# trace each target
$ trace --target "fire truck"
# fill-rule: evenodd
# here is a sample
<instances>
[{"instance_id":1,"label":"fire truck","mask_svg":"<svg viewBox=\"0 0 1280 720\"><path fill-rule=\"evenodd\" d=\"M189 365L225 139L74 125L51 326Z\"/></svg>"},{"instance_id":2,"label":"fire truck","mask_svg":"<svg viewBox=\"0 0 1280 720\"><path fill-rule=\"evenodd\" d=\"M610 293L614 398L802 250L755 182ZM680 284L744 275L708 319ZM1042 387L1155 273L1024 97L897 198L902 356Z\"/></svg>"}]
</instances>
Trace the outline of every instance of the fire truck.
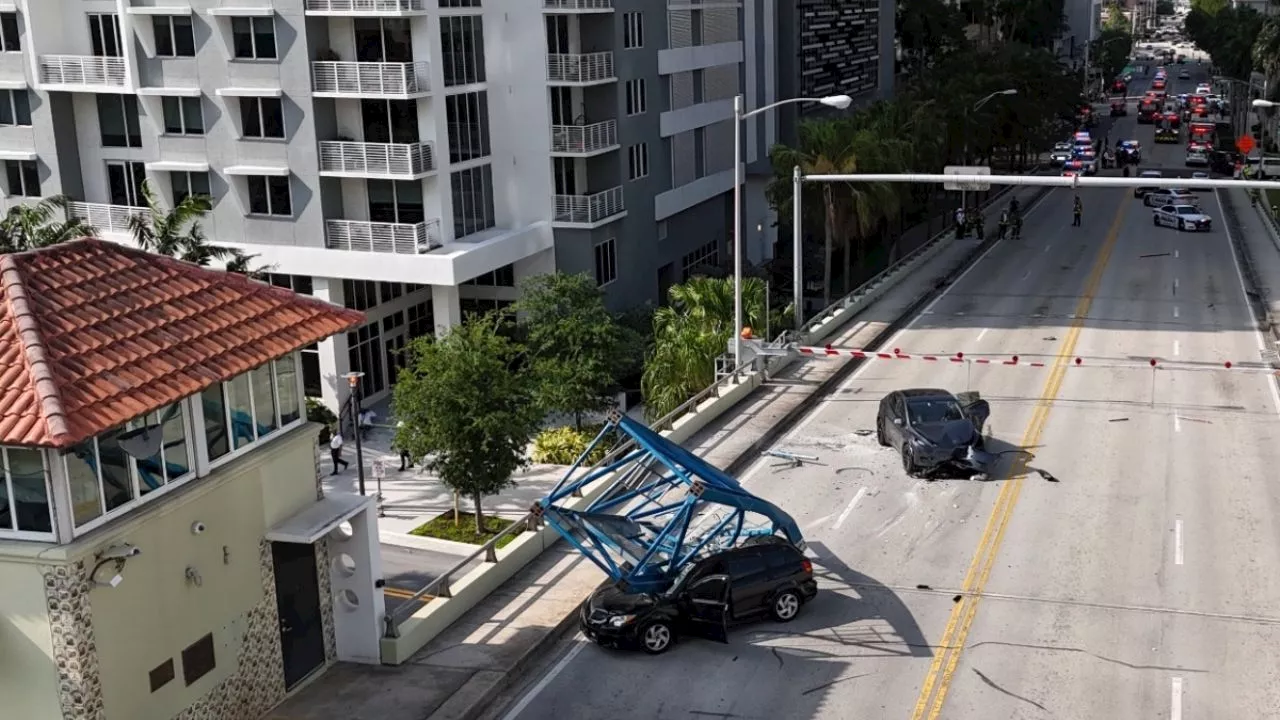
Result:
<instances>
[{"instance_id":1,"label":"fire truck","mask_svg":"<svg viewBox=\"0 0 1280 720\"><path fill-rule=\"evenodd\" d=\"M1194 145L1212 149L1215 130L1215 124L1211 122L1198 122L1194 121L1189 124L1188 147Z\"/></svg>"},{"instance_id":2,"label":"fire truck","mask_svg":"<svg viewBox=\"0 0 1280 720\"><path fill-rule=\"evenodd\" d=\"M1159 102L1155 97L1148 95L1139 101L1137 122L1140 124L1153 124L1160 111L1160 106Z\"/></svg>"}]
</instances>

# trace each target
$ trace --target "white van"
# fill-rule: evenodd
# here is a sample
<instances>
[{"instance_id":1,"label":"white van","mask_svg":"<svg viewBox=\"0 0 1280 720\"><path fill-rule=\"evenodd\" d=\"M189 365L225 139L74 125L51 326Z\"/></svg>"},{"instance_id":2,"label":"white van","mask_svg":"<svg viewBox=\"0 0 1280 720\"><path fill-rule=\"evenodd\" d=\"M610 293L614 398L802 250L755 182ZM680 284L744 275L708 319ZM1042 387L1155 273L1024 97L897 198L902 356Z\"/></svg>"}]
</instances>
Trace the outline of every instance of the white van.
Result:
<instances>
[{"instance_id":1,"label":"white van","mask_svg":"<svg viewBox=\"0 0 1280 720\"><path fill-rule=\"evenodd\" d=\"M1280 178L1280 157L1271 156L1261 158L1258 164L1258 169L1260 173L1268 177L1275 177Z\"/></svg>"}]
</instances>

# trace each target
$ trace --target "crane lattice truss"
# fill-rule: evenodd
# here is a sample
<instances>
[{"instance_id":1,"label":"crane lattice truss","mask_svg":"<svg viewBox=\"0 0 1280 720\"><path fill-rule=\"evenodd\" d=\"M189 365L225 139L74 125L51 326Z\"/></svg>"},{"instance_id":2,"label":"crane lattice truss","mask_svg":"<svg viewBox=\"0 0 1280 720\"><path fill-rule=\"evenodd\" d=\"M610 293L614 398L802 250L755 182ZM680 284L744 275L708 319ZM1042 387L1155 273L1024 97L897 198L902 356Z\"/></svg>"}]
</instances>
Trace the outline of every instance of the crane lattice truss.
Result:
<instances>
[{"instance_id":1,"label":"crane lattice truss","mask_svg":"<svg viewBox=\"0 0 1280 720\"><path fill-rule=\"evenodd\" d=\"M654 592L666 589L682 568L707 553L732 546L759 534L780 534L801 549L804 542L796 522L782 509L746 491L735 479L637 421L614 411L597 437L549 495L535 503L532 511L621 586L632 592ZM616 441L622 457L594 468L583 469L586 460L600 447ZM590 486L612 475L610 486L583 509L566 507L582 495Z\"/></svg>"}]
</instances>

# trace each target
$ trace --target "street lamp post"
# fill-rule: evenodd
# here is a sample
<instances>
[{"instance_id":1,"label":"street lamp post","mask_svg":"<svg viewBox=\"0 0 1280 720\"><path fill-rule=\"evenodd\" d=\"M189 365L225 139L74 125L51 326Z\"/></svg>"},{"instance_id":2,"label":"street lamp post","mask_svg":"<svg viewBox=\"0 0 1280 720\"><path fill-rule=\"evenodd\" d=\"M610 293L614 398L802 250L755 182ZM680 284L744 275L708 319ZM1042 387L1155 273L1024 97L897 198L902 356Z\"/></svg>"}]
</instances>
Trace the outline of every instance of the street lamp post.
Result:
<instances>
[{"instance_id":1,"label":"street lamp post","mask_svg":"<svg viewBox=\"0 0 1280 720\"><path fill-rule=\"evenodd\" d=\"M741 190L744 182L742 162L742 142L741 137L743 121L751 117L786 104L806 102L815 102L841 110L847 108L853 102L849 95L837 95L820 98L794 98L776 102L749 112L744 112L744 96L738 93L734 100L734 241L734 368L741 366L743 342L742 333L744 327L742 281L743 260ZM795 247L796 256L795 267L801 269L800 246ZM803 284L802 274L798 272L794 283Z\"/></svg>"},{"instance_id":2,"label":"street lamp post","mask_svg":"<svg viewBox=\"0 0 1280 720\"><path fill-rule=\"evenodd\" d=\"M364 376L364 372L349 372L344 376L347 378L350 390L349 403L355 440L358 472L358 487L360 495L366 495L364 468L363 464L362 445L358 414L359 410L357 397L360 379Z\"/></svg>"},{"instance_id":3,"label":"street lamp post","mask_svg":"<svg viewBox=\"0 0 1280 720\"><path fill-rule=\"evenodd\" d=\"M981 99L968 111L964 115L964 144L963 159L966 164L969 162L968 148L969 140L969 122L970 114L976 112L980 109L987 103L996 97L1006 95L1014 95L1018 92L1016 88L1002 90L993 92ZM967 191L961 188L961 203L960 207L967 213L967 205L966 203Z\"/></svg>"}]
</instances>

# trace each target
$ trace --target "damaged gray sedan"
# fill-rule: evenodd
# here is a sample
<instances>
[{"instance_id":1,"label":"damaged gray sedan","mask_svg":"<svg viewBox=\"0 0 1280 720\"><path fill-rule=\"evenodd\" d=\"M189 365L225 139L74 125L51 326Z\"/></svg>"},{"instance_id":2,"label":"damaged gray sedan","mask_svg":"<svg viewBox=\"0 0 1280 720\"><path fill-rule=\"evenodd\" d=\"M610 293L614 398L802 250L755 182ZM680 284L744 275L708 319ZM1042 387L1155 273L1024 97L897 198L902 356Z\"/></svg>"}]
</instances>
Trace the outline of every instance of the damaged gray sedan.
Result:
<instances>
[{"instance_id":1,"label":"damaged gray sedan","mask_svg":"<svg viewBox=\"0 0 1280 720\"><path fill-rule=\"evenodd\" d=\"M932 479L951 473L987 477L995 464L997 457L985 450L982 431L990 414L990 405L975 392L960 393L959 397L945 390L924 388L893 391L880 401L877 417L877 441L883 446L900 450L904 470L908 476Z\"/></svg>"}]
</instances>

